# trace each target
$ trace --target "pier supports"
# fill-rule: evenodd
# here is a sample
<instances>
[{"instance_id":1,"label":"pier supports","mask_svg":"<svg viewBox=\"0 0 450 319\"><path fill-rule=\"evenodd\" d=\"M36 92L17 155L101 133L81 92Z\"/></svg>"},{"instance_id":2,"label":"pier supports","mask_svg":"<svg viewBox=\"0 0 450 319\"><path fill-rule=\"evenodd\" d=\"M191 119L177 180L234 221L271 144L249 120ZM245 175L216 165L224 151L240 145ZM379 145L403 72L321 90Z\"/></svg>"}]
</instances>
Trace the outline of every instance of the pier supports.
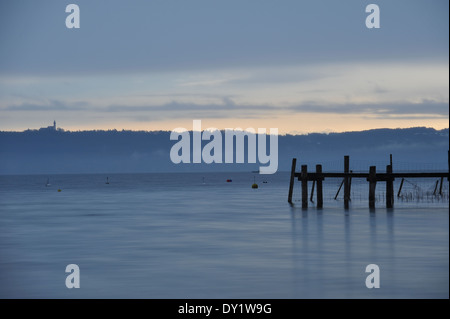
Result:
<instances>
[{"instance_id":1,"label":"pier supports","mask_svg":"<svg viewBox=\"0 0 450 319\"><path fill-rule=\"evenodd\" d=\"M375 208L375 193L377 180L376 177L376 166L370 166L368 181L369 181L369 207L371 208Z\"/></svg>"},{"instance_id":2,"label":"pier supports","mask_svg":"<svg viewBox=\"0 0 450 319\"><path fill-rule=\"evenodd\" d=\"M322 208L323 206L323 188L322 183L323 179L322 172L322 165L318 164L317 166L316 164L317 183L317 208Z\"/></svg>"},{"instance_id":3,"label":"pier supports","mask_svg":"<svg viewBox=\"0 0 450 319\"><path fill-rule=\"evenodd\" d=\"M369 172L353 172L350 168L350 160L349 156L344 156L344 172L322 172L322 165L316 165L316 172L308 172L307 165L301 165L301 172L295 172L296 168L296 158L292 158L292 163L288 198L288 202L292 204L293 191L295 178L301 182L301 194L302 208L308 208L308 201L313 202L314 194L316 190L317 204L317 208L323 208L323 180L326 178L338 178L342 180L338 190L334 199L336 200L342 187L344 188L344 205L345 209L349 209L349 203L351 200L351 186L353 178L365 178L369 183L369 208L375 208L377 182L386 182L386 208L392 208L394 204L394 182L395 178L402 178L398 191L397 197L401 198L402 189L406 178L440 178L436 182L433 193L436 197L439 188L439 195L443 195L443 188L444 178L450 179L450 158L448 162L449 171L445 172L393 172L393 165L392 154L390 154L390 163L386 167L386 172L381 173L377 173L376 166L370 166ZM310 198L308 196L308 181L313 181Z\"/></svg>"},{"instance_id":4,"label":"pier supports","mask_svg":"<svg viewBox=\"0 0 450 319\"><path fill-rule=\"evenodd\" d=\"M344 183L344 180L342 180L342 181L334 198L334 200L336 200Z\"/></svg>"},{"instance_id":5,"label":"pier supports","mask_svg":"<svg viewBox=\"0 0 450 319\"><path fill-rule=\"evenodd\" d=\"M307 208L308 206L308 190L307 169L307 165L302 165L301 168L301 174L302 192L302 208Z\"/></svg>"},{"instance_id":6,"label":"pier supports","mask_svg":"<svg viewBox=\"0 0 450 319\"><path fill-rule=\"evenodd\" d=\"M311 191L310 200L313 204L314 201L313 200L315 187L316 181L317 180L313 180L313 183Z\"/></svg>"},{"instance_id":7,"label":"pier supports","mask_svg":"<svg viewBox=\"0 0 450 319\"><path fill-rule=\"evenodd\" d=\"M349 167L349 156L345 156L344 159L344 175L345 173L344 182L344 208L347 209L349 208L350 192L350 182L349 172L350 174Z\"/></svg>"},{"instance_id":8,"label":"pier supports","mask_svg":"<svg viewBox=\"0 0 450 319\"><path fill-rule=\"evenodd\" d=\"M403 178L402 178L399 188L397 196L399 198L401 195L401 193L403 185L405 179Z\"/></svg>"},{"instance_id":9,"label":"pier supports","mask_svg":"<svg viewBox=\"0 0 450 319\"><path fill-rule=\"evenodd\" d=\"M293 158L292 161L291 173L290 178L289 190L288 197L288 202L291 203L292 203L292 199L294 183L295 174L296 162L296 158Z\"/></svg>"},{"instance_id":10,"label":"pier supports","mask_svg":"<svg viewBox=\"0 0 450 319\"><path fill-rule=\"evenodd\" d=\"M392 165L387 165L386 170L387 175L386 178L386 207L388 208L392 208L394 203L394 190L393 183L394 179L392 176Z\"/></svg>"}]
</instances>

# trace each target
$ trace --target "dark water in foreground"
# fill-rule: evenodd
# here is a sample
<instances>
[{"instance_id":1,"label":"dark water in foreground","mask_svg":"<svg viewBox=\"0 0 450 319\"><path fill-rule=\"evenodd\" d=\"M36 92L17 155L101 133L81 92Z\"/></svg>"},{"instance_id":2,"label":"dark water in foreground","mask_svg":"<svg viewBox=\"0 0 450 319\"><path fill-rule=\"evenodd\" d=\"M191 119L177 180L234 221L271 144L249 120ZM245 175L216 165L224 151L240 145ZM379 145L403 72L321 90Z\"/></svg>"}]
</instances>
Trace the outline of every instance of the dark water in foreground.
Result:
<instances>
[{"instance_id":1,"label":"dark water in foreground","mask_svg":"<svg viewBox=\"0 0 450 319\"><path fill-rule=\"evenodd\" d=\"M288 173L255 178L261 188L252 190L253 173L211 173L207 174L136 174L109 175L110 184L105 184L106 175L50 175L51 187L44 186L48 176L0 176L0 298L449 298L449 220L448 201L430 200L397 202L393 210L385 210L381 194L375 211L368 211L365 182L355 183L351 209L344 211L342 201L332 201L340 181L325 183L325 207L321 211L312 207L303 211L297 202L293 208L287 204ZM81 272L81 289L67 289L65 267L69 264L78 264ZM365 267L369 264L378 264L381 274L381 288L367 289ZM298 200L299 191L297 183L295 196ZM225 183L229 177L233 182Z\"/></svg>"}]
</instances>

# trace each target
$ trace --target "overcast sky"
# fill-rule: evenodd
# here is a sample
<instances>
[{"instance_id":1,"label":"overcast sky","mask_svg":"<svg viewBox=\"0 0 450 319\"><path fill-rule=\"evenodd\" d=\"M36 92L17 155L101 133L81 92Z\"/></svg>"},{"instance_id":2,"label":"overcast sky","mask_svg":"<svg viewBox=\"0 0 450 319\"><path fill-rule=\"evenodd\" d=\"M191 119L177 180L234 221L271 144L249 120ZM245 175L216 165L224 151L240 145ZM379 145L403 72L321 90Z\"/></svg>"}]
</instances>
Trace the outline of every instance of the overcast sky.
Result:
<instances>
[{"instance_id":1,"label":"overcast sky","mask_svg":"<svg viewBox=\"0 0 450 319\"><path fill-rule=\"evenodd\" d=\"M449 5L447 0L336 1L238 0L130 1L83 0L65 1L1 0L0 5L0 130L19 130L49 126L55 119L59 127L72 130L93 129L171 130L177 127L192 129L192 119L202 119L203 128L278 128L281 133L324 132L419 126L442 128L449 126ZM366 4L375 3L380 7L381 29L366 29ZM80 29L66 29L66 6L71 2L80 6Z\"/></svg>"}]
</instances>

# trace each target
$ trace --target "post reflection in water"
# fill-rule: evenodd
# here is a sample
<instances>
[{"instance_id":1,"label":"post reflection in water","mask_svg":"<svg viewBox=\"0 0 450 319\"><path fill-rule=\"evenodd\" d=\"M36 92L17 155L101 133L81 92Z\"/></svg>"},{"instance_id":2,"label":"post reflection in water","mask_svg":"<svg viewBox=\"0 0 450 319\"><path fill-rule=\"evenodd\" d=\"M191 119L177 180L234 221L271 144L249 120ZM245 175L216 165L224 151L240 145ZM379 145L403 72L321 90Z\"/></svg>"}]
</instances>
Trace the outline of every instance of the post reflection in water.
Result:
<instances>
[{"instance_id":1,"label":"post reflection in water","mask_svg":"<svg viewBox=\"0 0 450 319\"><path fill-rule=\"evenodd\" d=\"M378 296L383 295L374 289L370 290L365 286L365 278L370 274L365 272L366 266L370 264L377 264L383 274L385 282L395 277L397 272L402 270L398 267L398 258L396 254L396 247L398 240L395 236L395 218L394 209L383 209L371 210L358 208L345 210L335 209L320 209L310 208L306 210L299 207L292 206L290 210L292 249L292 272L293 294L302 298L310 298L328 296L344 298L356 295L363 297ZM400 290L387 286L394 295Z\"/></svg>"}]
</instances>

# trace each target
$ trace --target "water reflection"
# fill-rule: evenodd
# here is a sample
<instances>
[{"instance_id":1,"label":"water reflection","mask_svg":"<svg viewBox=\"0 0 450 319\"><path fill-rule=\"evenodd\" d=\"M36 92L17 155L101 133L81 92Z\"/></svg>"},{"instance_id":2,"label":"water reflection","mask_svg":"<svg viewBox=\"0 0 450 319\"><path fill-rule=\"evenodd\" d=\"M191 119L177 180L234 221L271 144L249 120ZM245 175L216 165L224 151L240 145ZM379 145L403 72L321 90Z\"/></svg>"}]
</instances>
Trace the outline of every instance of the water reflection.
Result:
<instances>
[{"instance_id":1,"label":"water reflection","mask_svg":"<svg viewBox=\"0 0 450 319\"><path fill-rule=\"evenodd\" d=\"M388 247L389 248L390 256L392 259L395 255L395 247L394 228L394 221L395 223L394 216L394 208L392 208L387 210L386 219L386 226L387 230L388 242L391 243Z\"/></svg>"},{"instance_id":2,"label":"water reflection","mask_svg":"<svg viewBox=\"0 0 450 319\"><path fill-rule=\"evenodd\" d=\"M376 230L377 224L377 214L373 211L371 211L368 216L369 220L369 228L370 234L369 241L370 251L370 255L372 259L371 263L376 263L374 262L378 259L377 256L377 228Z\"/></svg>"},{"instance_id":3,"label":"water reflection","mask_svg":"<svg viewBox=\"0 0 450 319\"><path fill-rule=\"evenodd\" d=\"M401 270L396 265L396 246L398 239L395 235L395 221L394 209L378 209L376 214L375 210L361 209L320 209L310 208L306 210L297 207L291 206L290 212L292 249L291 259L292 263L293 289L296 296L304 297L325 296L330 293L338 293L343 290L348 294L359 294L363 296L368 293L365 286L365 267L369 264L374 263L379 265L382 270L397 272Z\"/></svg>"},{"instance_id":4,"label":"water reflection","mask_svg":"<svg viewBox=\"0 0 450 319\"><path fill-rule=\"evenodd\" d=\"M323 230L324 226L323 213L322 209L316 209L315 213L317 226L316 225L316 230L317 238L316 236L317 246L317 266L316 268L319 274L323 273L326 270L324 266L324 260L323 256L326 252L325 253L324 238L324 232ZM323 286L322 284L317 286L317 291L318 295L323 295L324 284Z\"/></svg>"}]
</instances>

